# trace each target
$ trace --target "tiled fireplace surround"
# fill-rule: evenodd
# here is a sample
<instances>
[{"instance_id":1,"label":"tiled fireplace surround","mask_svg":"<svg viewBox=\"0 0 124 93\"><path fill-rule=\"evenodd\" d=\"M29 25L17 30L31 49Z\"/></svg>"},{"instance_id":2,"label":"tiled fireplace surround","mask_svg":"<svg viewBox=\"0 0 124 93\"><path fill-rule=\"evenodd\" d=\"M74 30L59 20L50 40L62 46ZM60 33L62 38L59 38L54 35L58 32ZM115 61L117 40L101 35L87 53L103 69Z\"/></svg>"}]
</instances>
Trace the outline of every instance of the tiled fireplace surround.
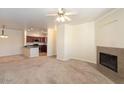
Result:
<instances>
[{"instance_id":1,"label":"tiled fireplace surround","mask_svg":"<svg viewBox=\"0 0 124 93\"><path fill-rule=\"evenodd\" d=\"M97 46L97 60L98 68L103 72L107 73L107 74L112 76L114 78L115 77L119 77L124 78L124 48L120 48L106 47ZM118 57L117 64L118 62L118 72L115 72L104 66L100 64L100 52L108 54L114 55Z\"/></svg>"}]
</instances>

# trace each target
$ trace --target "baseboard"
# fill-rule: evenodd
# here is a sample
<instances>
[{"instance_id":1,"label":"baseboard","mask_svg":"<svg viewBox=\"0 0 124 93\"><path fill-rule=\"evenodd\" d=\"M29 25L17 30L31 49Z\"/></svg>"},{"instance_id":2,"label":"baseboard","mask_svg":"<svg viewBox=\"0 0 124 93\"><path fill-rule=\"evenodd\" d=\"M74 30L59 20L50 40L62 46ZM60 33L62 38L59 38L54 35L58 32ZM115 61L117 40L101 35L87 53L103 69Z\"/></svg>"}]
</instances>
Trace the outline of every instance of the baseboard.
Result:
<instances>
[{"instance_id":1,"label":"baseboard","mask_svg":"<svg viewBox=\"0 0 124 93\"><path fill-rule=\"evenodd\" d=\"M0 57L6 57L17 56L22 56L24 54L14 54L12 55L0 55Z\"/></svg>"},{"instance_id":2,"label":"baseboard","mask_svg":"<svg viewBox=\"0 0 124 93\"><path fill-rule=\"evenodd\" d=\"M85 59L73 57L69 59L71 59L77 60L84 61L96 64L98 63L87 59Z\"/></svg>"},{"instance_id":3,"label":"baseboard","mask_svg":"<svg viewBox=\"0 0 124 93\"><path fill-rule=\"evenodd\" d=\"M55 58L58 60L63 61L67 61L71 59L67 59Z\"/></svg>"},{"instance_id":4,"label":"baseboard","mask_svg":"<svg viewBox=\"0 0 124 93\"><path fill-rule=\"evenodd\" d=\"M47 56L56 56L56 54L50 54L48 55L47 53Z\"/></svg>"}]
</instances>

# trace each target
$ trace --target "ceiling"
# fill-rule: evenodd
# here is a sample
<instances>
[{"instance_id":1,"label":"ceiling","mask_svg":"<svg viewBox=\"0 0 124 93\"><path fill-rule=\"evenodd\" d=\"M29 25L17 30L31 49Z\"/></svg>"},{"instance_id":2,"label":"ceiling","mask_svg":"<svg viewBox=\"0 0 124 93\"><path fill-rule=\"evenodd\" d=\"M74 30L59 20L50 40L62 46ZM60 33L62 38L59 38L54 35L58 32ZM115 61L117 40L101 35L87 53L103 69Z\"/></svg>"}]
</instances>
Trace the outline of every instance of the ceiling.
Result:
<instances>
[{"instance_id":1,"label":"ceiling","mask_svg":"<svg viewBox=\"0 0 124 93\"><path fill-rule=\"evenodd\" d=\"M38 29L46 28L47 26L47 25L56 23L55 21L55 17L51 17L45 16L49 13L55 13L57 12L57 8L1 8L0 11L0 26L4 25L8 25L6 26L14 29L15 28L25 29L23 28L27 27L31 27L40 28ZM66 11L73 12L77 14L69 17L73 20L72 21L68 23L74 24L78 24L83 23L90 21L93 21L94 20L100 16L112 10L113 9L107 8L67 8Z\"/></svg>"}]
</instances>

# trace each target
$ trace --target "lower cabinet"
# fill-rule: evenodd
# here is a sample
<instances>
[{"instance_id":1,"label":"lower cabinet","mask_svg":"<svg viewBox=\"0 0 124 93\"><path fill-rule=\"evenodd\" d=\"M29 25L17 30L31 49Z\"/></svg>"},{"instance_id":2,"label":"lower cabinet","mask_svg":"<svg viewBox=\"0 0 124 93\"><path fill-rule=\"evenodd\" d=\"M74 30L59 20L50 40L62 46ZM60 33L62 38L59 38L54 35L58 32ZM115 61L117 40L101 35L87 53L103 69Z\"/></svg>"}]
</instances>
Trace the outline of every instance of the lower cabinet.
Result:
<instances>
[{"instance_id":1,"label":"lower cabinet","mask_svg":"<svg viewBox=\"0 0 124 93\"><path fill-rule=\"evenodd\" d=\"M47 52L47 45L40 45L39 48L40 52Z\"/></svg>"},{"instance_id":2,"label":"lower cabinet","mask_svg":"<svg viewBox=\"0 0 124 93\"><path fill-rule=\"evenodd\" d=\"M23 55L29 57L38 57L39 55L39 48L37 47L24 47L23 50Z\"/></svg>"}]
</instances>

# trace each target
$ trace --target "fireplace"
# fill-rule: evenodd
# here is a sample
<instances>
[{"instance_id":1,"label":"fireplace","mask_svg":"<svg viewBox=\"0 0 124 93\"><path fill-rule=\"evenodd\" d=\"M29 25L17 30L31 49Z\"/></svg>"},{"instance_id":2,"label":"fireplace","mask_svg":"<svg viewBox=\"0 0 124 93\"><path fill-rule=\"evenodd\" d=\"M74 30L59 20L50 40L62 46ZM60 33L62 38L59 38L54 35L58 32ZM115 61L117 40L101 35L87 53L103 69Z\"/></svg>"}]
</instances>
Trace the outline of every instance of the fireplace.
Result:
<instances>
[{"instance_id":1,"label":"fireplace","mask_svg":"<svg viewBox=\"0 0 124 93\"><path fill-rule=\"evenodd\" d=\"M99 61L100 59L100 64L116 72L118 72L117 58L117 56L105 53L101 52L100 52L99 56L100 54L99 58L100 57Z\"/></svg>"},{"instance_id":2,"label":"fireplace","mask_svg":"<svg viewBox=\"0 0 124 93\"><path fill-rule=\"evenodd\" d=\"M124 48L119 48L109 47L97 46L97 66L100 72L106 74L104 75L109 75L114 77L115 76L119 77L124 78Z\"/></svg>"}]
</instances>

